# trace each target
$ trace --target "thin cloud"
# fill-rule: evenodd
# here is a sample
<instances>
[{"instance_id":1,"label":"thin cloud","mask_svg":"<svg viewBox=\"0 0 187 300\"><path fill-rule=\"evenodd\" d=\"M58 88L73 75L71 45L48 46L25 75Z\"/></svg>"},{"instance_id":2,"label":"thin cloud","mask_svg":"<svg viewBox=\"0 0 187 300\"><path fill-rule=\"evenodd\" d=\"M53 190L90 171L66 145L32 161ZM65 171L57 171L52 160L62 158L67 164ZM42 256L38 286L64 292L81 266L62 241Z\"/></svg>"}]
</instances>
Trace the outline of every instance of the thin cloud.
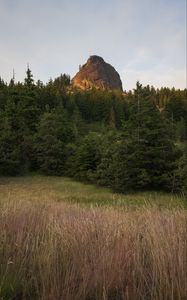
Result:
<instances>
[{"instance_id":1,"label":"thin cloud","mask_svg":"<svg viewBox=\"0 0 187 300\"><path fill-rule=\"evenodd\" d=\"M185 78L186 66L186 47L185 0L144 0L140 1L120 0L94 0L52 0L31 1L23 0L0 0L0 25L1 29L0 36L1 40L0 51L0 75L6 80L10 80L13 67L16 71L16 80L23 80L27 62L29 62L36 79L40 78L45 82L51 77L55 77L62 73L69 73L72 77L78 70L79 64L83 64L90 54L98 54L115 67L122 77L124 89L130 89L134 87L137 80L141 78L145 83L161 86L168 85L182 88L186 86Z\"/></svg>"}]
</instances>

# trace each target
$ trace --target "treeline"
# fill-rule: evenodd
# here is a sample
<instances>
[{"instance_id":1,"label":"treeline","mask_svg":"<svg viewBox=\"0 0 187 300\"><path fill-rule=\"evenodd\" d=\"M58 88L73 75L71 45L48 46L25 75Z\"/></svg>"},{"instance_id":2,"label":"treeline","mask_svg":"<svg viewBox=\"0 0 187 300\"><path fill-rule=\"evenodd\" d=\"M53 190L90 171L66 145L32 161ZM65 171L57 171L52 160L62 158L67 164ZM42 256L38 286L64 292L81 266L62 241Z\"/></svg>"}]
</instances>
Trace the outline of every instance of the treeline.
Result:
<instances>
[{"instance_id":1,"label":"treeline","mask_svg":"<svg viewBox=\"0 0 187 300\"><path fill-rule=\"evenodd\" d=\"M143 87L139 82L134 90L127 93L123 93L96 90L84 91L75 90L71 85L70 76L62 75L44 85L41 81L35 83L30 69L28 67L24 83L15 83L14 78L7 84L0 78L0 175L20 175L34 171L38 171L48 175L64 175L110 187L116 191L123 192L139 189L153 189L177 192L185 192L187 184L187 90L178 90L166 88L156 89L149 86Z\"/></svg>"}]
</instances>

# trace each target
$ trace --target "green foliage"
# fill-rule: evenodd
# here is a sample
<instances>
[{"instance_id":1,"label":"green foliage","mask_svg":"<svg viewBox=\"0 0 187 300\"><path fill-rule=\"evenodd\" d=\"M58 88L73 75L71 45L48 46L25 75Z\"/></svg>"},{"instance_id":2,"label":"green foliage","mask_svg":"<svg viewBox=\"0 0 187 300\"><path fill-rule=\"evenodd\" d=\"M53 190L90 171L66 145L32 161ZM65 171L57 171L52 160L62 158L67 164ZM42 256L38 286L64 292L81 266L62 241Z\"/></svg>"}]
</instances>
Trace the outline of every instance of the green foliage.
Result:
<instances>
[{"instance_id":1,"label":"green foliage","mask_svg":"<svg viewBox=\"0 0 187 300\"><path fill-rule=\"evenodd\" d=\"M99 163L101 158L100 145L102 141L102 135L98 133L90 132L83 140L77 149L75 156L75 163L74 167L75 171L75 177L79 179L95 182L96 172L97 166Z\"/></svg>"},{"instance_id":2,"label":"green foliage","mask_svg":"<svg viewBox=\"0 0 187 300\"><path fill-rule=\"evenodd\" d=\"M175 175L176 176L176 180L178 184L178 190L183 194L187 196L187 143L183 145L183 154L179 160L178 163L178 168Z\"/></svg>"},{"instance_id":3,"label":"green foliage","mask_svg":"<svg viewBox=\"0 0 187 300\"><path fill-rule=\"evenodd\" d=\"M53 86L55 91L61 94L64 93L65 93L65 92L68 86L69 88L70 84L70 77L68 75L64 74L62 76L62 73L59 77L55 78L55 80L53 82Z\"/></svg>"},{"instance_id":4,"label":"green foliage","mask_svg":"<svg viewBox=\"0 0 187 300\"><path fill-rule=\"evenodd\" d=\"M115 174L115 157L120 145L121 141L121 134L115 131L116 130L111 130L107 133L105 132L102 137L102 140L100 145L100 149L101 157L100 162L97 167L97 183L101 185L109 187L113 187L114 186Z\"/></svg>"},{"instance_id":5,"label":"green foliage","mask_svg":"<svg viewBox=\"0 0 187 300\"><path fill-rule=\"evenodd\" d=\"M169 134L167 123L158 110L149 100L149 94L147 88L142 88L142 86L137 83L137 88L134 93L134 98L130 106L130 117L124 129L124 132L119 142L115 152L112 156L112 164L114 180L112 180L112 187L116 190L124 192L135 189L163 189L173 191L177 189L177 185L175 179L175 172L177 168L177 160L181 154L176 148ZM111 165L107 168L111 169Z\"/></svg>"},{"instance_id":6,"label":"green foliage","mask_svg":"<svg viewBox=\"0 0 187 300\"><path fill-rule=\"evenodd\" d=\"M12 175L21 174L28 171L39 171L51 175L66 175L74 177L80 180L94 182L124 192L134 189L158 189L182 192L186 190L186 160L185 147L180 146L187 142L187 111L186 90L182 91L168 88L155 89L149 86L143 87L138 83L136 89L127 93L122 93L96 90L82 91L75 90L71 85L70 77L64 74L44 84L40 81L34 82L32 72L28 66L24 84L15 82L14 77L8 85L0 77L0 175Z\"/></svg>"},{"instance_id":7,"label":"green foliage","mask_svg":"<svg viewBox=\"0 0 187 300\"><path fill-rule=\"evenodd\" d=\"M21 147L17 146L15 148L16 140L14 137L11 133L6 133L6 135L1 136L0 139L0 175L17 175L21 173L24 167L23 168L23 163Z\"/></svg>"},{"instance_id":8,"label":"green foliage","mask_svg":"<svg viewBox=\"0 0 187 300\"><path fill-rule=\"evenodd\" d=\"M83 118L84 119L89 122L97 122L99 121L112 126L113 127L120 127L122 123L125 118L124 112L126 108L126 104L123 96L110 92L95 90L90 90L92 91L79 92L74 95L75 102L77 106L80 111Z\"/></svg>"},{"instance_id":9,"label":"green foliage","mask_svg":"<svg viewBox=\"0 0 187 300\"><path fill-rule=\"evenodd\" d=\"M0 175L16 175L22 172L24 168L25 164L24 158L22 152L22 146L19 137L11 126L11 125L8 119L2 114L0 116Z\"/></svg>"},{"instance_id":10,"label":"green foliage","mask_svg":"<svg viewBox=\"0 0 187 300\"><path fill-rule=\"evenodd\" d=\"M29 88L30 88L34 86L34 82L32 73L29 67L29 65L27 68L25 81L25 85Z\"/></svg>"},{"instance_id":11,"label":"green foliage","mask_svg":"<svg viewBox=\"0 0 187 300\"><path fill-rule=\"evenodd\" d=\"M64 174L64 170L65 162L67 158L67 154L66 145L71 142L72 142L74 138L74 134L73 129L71 125L67 120L66 115L63 110L60 110L56 112L47 112L42 115L39 123L37 136L36 137L36 149L38 162L40 170L46 174L53 175L60 175Z\"/></svg>"}]
</instances>

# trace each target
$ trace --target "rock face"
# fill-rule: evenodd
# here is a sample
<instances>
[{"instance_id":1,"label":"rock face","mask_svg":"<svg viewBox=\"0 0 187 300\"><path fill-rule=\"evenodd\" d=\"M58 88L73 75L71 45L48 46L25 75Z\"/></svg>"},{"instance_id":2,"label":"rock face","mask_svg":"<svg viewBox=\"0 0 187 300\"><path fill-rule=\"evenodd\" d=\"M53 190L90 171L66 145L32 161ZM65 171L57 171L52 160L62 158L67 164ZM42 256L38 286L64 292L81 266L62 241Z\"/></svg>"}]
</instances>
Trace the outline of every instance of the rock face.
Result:
<instances>
[{"instance_id":1,"label":"rock face","mask_svg":"<svg viewBox=\"0 0 187 300\"><path fill-rule=\"evenodd\" d=\"M103 58L99 57L100 56L93 55L87 60L86 65L85 63L82 67L81 66L79 71L72 80L72 84L76 87L85 90L93 88L93 87L98 89L109 90L117 90L122 91L122 83L120 77L118 73L114 68L114 67L104 61Z\"/></svg>"}]
</instances>

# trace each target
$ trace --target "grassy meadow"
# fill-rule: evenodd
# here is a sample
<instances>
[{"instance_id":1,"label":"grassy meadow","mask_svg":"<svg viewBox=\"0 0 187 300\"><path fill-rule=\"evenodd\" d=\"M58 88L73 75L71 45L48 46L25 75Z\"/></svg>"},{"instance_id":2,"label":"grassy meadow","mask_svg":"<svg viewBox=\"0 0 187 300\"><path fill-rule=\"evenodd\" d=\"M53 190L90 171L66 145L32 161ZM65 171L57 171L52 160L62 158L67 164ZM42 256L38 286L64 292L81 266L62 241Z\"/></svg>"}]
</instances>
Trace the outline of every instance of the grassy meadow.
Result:
<instances>
[{"instance_id":1,"label":"grassy meadow","mask_svg":"<svg viewBox=\"0 0 187 300\"><path fill-rule=\"evenodd\" d=\"M0 300L126 300L171 300L182 300L187 298L187 227L186 198L179 196L154 192L146 192L123 195L113 193L108 189L73 181L67 178L36 176L9 178L0 178L0 226L1 230L0 243Z\"/></svg>"},{"instance_id":2,"label":"grassy meadow","mask_svg":"<svg viewBox=\"0 0 187 300\"><path fill-rule=\"evenodd\" d=\"M2 202L8 199L15 200L21 199L27 201L32 201L32 202L41 200L42 203L48 202L65 202L69 204L78 204L82 206L108 206L130 208L139 208L143 206L152 206L160 208L187 208L187 199L181 195L169 194L161 192L156 192L150 191L127 194L126 195L114 193L109 189L89 184L80 183L69 178L44 176L34 175L35 176L15 177L0 177L0 197Z\"/></svg>"}]
</instances>

